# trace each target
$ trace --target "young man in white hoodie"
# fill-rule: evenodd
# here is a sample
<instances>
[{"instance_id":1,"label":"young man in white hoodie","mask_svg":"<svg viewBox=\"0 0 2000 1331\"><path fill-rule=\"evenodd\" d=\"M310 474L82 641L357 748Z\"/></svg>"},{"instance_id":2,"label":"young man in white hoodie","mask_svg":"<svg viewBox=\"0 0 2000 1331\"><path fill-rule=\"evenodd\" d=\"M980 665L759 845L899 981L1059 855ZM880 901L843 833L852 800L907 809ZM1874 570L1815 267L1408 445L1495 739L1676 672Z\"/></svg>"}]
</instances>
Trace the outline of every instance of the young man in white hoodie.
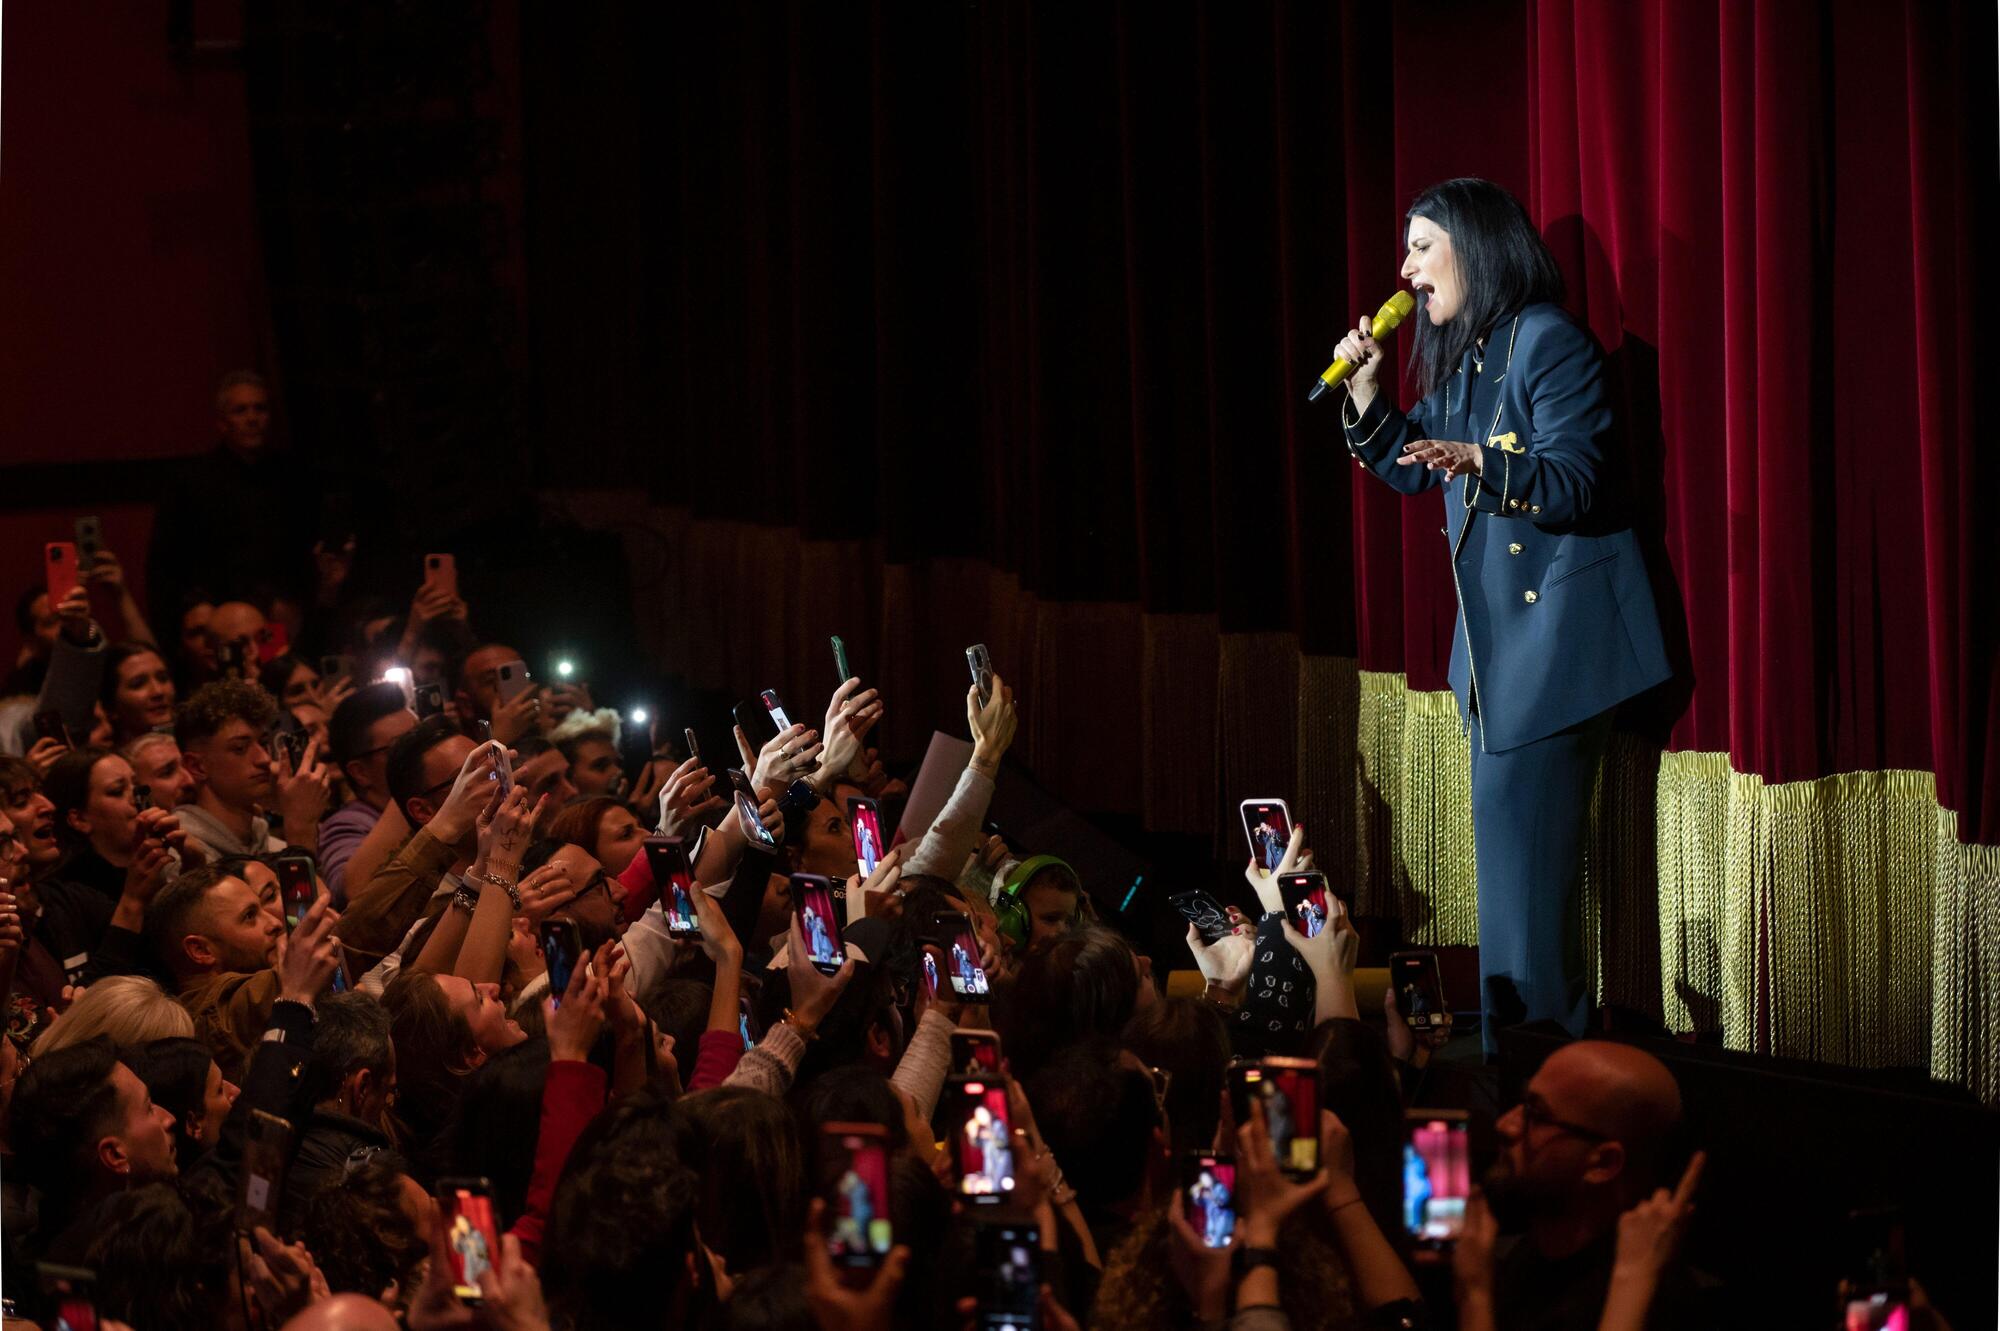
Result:
<instances>
[{"instance_id":1,"label":"young man in white hoodie","mask_svg":"<svg viewBox=\"0 0 2000 1331\"><path fill-rule=\"evenodd\" d=\"M193 801L175 810L183 828L208 848L226 856L267 854L291 846L317 853L319 820L329 801L331 773L318 759L317 742L309 743L295 772L274 759L266 737L279 712L276 700L255 683L223 679L202 686L176 710L175 733L187 769L198 783ZM276 811L283 839L274 833L269 814Z\"/></svg>"}]
</instances>

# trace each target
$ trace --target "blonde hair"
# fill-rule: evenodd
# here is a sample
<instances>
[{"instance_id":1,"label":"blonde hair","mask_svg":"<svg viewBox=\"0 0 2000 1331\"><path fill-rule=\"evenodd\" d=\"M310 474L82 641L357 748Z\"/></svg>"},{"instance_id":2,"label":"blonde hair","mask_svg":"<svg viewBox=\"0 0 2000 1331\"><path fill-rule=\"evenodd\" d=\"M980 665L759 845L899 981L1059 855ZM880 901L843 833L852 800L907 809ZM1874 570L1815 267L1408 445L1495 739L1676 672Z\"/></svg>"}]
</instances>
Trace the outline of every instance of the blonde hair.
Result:
<instances>
[{"instance_id":1,"label":"blonde hair","mask_svg":"<svg viewBox=\"0 0 2000 1331\"><path fill-rule=\"evenodd\" d=\"M38 1038L29 1052L37 1059L54 1051L101 1036L107 1037L119 1048L134 1047L162 1038L196 1036L195 1025L190 1013L154 981L141 976L125 975L103 978L90 985Z\"/></svg>"}]
</instances>

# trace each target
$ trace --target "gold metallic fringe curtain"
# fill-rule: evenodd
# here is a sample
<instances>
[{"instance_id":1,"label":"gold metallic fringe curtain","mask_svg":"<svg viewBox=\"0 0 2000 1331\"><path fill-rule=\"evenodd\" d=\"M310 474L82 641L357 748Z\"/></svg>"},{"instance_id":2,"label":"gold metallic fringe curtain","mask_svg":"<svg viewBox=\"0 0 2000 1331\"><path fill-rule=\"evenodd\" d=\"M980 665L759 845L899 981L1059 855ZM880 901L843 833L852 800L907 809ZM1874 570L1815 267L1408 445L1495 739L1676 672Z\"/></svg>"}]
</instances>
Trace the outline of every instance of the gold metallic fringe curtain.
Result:
<instances>
[{"instance_id":1,"label":"gold metallic fringe curtain","mask_svg":"<svg viewBox=\"0 0 2000 1331\"><path fill-rule=\"evenodd\" d=\"M1053 793L1083 810L1139 816L1150 830L1210 836L1225 859L1237 854L1232 800L1250 794L1287 794L1325 866L1352 865L1362 913L1395 917L1419 946L1477 943L1468 747L1449 692L1410 692L1401 675L1361 671L1351 659L1302 655L1292 634L1222 634L1213 615L1149 615L1132 605L1049 603L1021 589L1016 578L973 560L894 565L867 543L803 542L795 531L708 520L609 493L566 497L579 520L623 532L633 567L641 638L658 666L701 687L747 690L768 685L818 698L829 683L826 634L842 632L891 704L885 743L895 752L920 751L931 725L962 725L963 644L983 640L1026 705L1016 751ZM1916 1066L2000 1102L2000 847L1961 845L1926 772L1868 772L1775 786L1731 769L1725 753L1663 753L1615 735L1595 794L1584 891L1593 978L1599 1000L1657 1016L1672 1030L1718 1033L1729 1047L1866 1067Z\"/></svg>"}]
</instances>

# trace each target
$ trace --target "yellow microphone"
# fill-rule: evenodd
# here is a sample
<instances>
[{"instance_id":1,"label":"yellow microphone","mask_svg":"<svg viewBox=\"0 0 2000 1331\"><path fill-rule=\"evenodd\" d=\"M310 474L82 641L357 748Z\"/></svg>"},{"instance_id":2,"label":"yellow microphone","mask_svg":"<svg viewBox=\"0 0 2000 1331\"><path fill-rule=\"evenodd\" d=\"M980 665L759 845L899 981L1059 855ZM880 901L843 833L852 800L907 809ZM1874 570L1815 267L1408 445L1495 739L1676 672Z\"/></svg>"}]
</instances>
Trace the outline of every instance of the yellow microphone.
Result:
<instances>
[{"instance_id":1,"label":"yellow microphone","mask_svg":"<svg viewBox=\"0 0 2000 1331\"><path fill-rule=\"evenodd\" d=\"M1398 291L1381 306L1373 320L1371 335L1376 340L1382 339L1399 326L1414 309L1414 298L1409 291ZM1342 383L1357 366L1343 357L1334 361L1322 375L1317 378L1308 393L1308 401L1315 401L1328 391Z\"/></svg>"}]
</instances>

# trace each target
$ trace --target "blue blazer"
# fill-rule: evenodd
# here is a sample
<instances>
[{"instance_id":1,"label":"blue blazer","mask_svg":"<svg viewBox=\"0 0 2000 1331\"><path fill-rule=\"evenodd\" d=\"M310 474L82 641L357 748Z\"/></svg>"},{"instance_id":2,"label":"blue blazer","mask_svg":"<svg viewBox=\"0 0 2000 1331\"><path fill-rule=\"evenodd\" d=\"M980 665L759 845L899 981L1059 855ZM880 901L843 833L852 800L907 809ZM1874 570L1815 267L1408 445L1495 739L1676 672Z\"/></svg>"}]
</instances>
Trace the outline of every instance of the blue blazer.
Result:
<instances>
[{"instance_id":1,"label":"blue blazer","mask_svg":"<svg viewBox=\"0 0 2000 1331\"><path fill-rule=\"evenodd\" d=\"M1438 488L1443 497L1459 610L1448 674L1464 717L1486 752L1506 751L1586 721L1672 676L1641 551L1614 468L1606 463L1612 416L1605 399L1601 358L1593 340L1556 305L1538 303L1496 326L1486 349L1483 376L1502 390L1497 421L1489 396L1468 428L1462 404L1476 365L1469 353L1452 382L1453 423L1445 426L1443 404L1426 397L1406 416L1380 391L1357 420L1348 401L1342 409L1348 447L1362 466L1407 495ZM1443 473L1394 461L1415 438L1463 439L1469 427L1482 434L1483 473L1443 485Z\"/></svg>"}]
</instances>

